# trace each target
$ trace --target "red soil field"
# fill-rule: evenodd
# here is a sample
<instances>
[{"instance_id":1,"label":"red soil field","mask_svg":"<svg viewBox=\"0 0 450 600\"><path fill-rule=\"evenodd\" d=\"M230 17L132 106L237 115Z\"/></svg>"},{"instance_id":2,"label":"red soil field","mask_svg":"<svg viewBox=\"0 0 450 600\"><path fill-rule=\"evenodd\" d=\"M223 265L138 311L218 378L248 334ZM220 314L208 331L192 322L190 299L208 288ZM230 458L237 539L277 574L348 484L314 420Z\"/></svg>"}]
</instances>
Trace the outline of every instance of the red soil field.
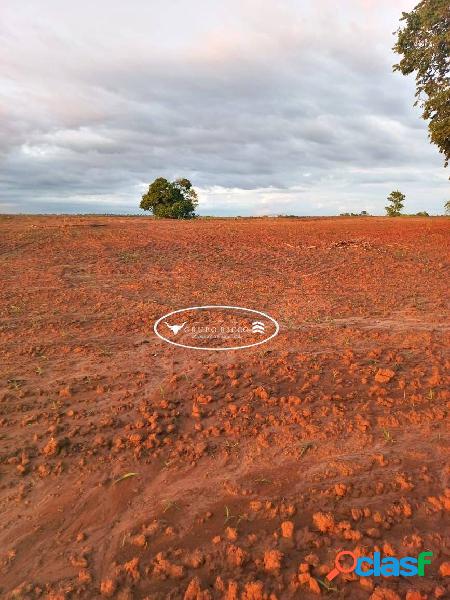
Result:
<instances>
[{"instance_id":1,"label":"red soil field","mask_svg":"<svg viewBox=\"0 0 450 600\"><path fill-rule=\"evenodd\" d=\"M450 597L448 429L448 302L450 219L440 218L219 219L176 222L126 217L6 217L0 217L1 302L0 465L0 594L2 598L95 599L267 600L329 598L359 600L421 600ZM164 314L183 307L218 304L241 306L266 312L280 322L280 335L259 347L223 352L189 350L168 345L153 333L153 322ZM357 555L416 556L425 550L434 553L423 577L359 577L354 573L326 580L339 550L353 550Z\"/></svg>"}]
</instances>

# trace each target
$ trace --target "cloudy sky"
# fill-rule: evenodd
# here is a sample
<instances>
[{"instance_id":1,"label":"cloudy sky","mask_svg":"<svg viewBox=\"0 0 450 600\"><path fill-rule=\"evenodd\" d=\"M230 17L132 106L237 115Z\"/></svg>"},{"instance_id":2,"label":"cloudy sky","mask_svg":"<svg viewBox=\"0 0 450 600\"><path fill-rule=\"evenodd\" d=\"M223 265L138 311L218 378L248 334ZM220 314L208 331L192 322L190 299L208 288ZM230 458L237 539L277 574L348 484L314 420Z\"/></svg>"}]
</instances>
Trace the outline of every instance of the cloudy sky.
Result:
<instances>
[{"instance_id":1,"label":"cloudy sky","mask_svg":"<svg viewBox=\"0 0 450 600\"><path fill-rule=\"evenodd\" d=\"M448 196L448 172L437 149L428 143L426 125L414 103L414 80L392 72L394 35L402 10L410 11L418 0L117 0L0 0L0 212L136 212L144 188L157 176L190 178L200 194L200 214L233 215L288 214L336 214L340 212L365 210L381 215L389 191L399 188L407 195L406 211L442 212Z\"/></svg>"}]
</instances>

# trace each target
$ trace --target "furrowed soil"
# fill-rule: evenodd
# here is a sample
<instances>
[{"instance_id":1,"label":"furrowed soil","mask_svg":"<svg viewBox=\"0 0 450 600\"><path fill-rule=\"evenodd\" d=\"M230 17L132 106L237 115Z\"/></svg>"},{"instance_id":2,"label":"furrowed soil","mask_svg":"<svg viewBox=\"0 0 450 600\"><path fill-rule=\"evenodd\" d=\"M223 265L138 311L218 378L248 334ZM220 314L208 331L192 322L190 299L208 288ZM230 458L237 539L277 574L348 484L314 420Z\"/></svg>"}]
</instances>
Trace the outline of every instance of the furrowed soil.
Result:
<instances>
[{"instance_id":1,"label":"furrowed soil","mask_svg":"<svg viewBox=\"0 0 450 600\"><path fill-rule=\"evenodd\" d=\"M448 302L450 219L437 218L248 219L175 222L123 217L5 217L0 218L1 289L0 294L0 594L2 598L90 599L279 600L283 599L420 600L450 597L448 427ZM189 350L168 345L153 333L154 320L171 311L191 306L224 304L262 310L278 320L281 333L266 344L243 350L221 352ZM351 550L357 555L414 556L426 550L434 553L423 577L359 577L352 573L327 580L339 550Z\"/></svg>"}]
</instances>

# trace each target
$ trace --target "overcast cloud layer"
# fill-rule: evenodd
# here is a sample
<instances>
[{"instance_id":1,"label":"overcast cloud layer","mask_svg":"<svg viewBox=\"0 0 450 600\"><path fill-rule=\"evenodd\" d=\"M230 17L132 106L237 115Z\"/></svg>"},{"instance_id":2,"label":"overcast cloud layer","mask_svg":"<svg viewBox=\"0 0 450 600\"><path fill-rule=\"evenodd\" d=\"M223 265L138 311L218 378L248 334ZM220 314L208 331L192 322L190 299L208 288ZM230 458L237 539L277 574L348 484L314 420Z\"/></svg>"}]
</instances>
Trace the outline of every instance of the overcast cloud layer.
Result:
<instances>
[{"instance_id":1,"label":"overcast cloud layer","mask_svg":"<svg viewBox=\"0 0 450 600\"><path fill-rule=\"evenodd\" d=\"M391 50L401 11L411 11L417 0L107 0L66 2L59 0L1 0L0 11L0 212L140 212L137 207L144 188L157 176L190 178L199 191L201 214L231 215L288 214L328 214L364 210L381 215L387 194L397 187L407 195L406 211L441 213L448 196L448 173L436 148L428 143L426 124L414 107L414 77L407 79L390 69L397 59Z\"/></svg>"}]
</instances>

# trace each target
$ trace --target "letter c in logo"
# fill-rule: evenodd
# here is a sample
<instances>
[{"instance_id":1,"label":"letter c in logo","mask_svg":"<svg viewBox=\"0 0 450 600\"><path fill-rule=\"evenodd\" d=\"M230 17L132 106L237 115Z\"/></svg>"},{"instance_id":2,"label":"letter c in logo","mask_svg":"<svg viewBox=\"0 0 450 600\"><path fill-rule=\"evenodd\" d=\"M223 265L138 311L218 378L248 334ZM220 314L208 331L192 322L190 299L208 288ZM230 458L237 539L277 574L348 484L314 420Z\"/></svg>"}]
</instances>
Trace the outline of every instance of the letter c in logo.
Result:
<instances>
[{"instance_id":1,"label":"letter c in logo","mask_svg":"<svg viewBox=\"0 0 450 600\"><path fill-rule=\"evenodd\" d=\"M371 569L363 570L362 568L362 564L366 563L367 564L373 566L373 560L367 557L360 557L357 562L357 565L355 569L355 573L360 576L367 577L373 575L373 568Z\"/></svg>"}]
</instances>

